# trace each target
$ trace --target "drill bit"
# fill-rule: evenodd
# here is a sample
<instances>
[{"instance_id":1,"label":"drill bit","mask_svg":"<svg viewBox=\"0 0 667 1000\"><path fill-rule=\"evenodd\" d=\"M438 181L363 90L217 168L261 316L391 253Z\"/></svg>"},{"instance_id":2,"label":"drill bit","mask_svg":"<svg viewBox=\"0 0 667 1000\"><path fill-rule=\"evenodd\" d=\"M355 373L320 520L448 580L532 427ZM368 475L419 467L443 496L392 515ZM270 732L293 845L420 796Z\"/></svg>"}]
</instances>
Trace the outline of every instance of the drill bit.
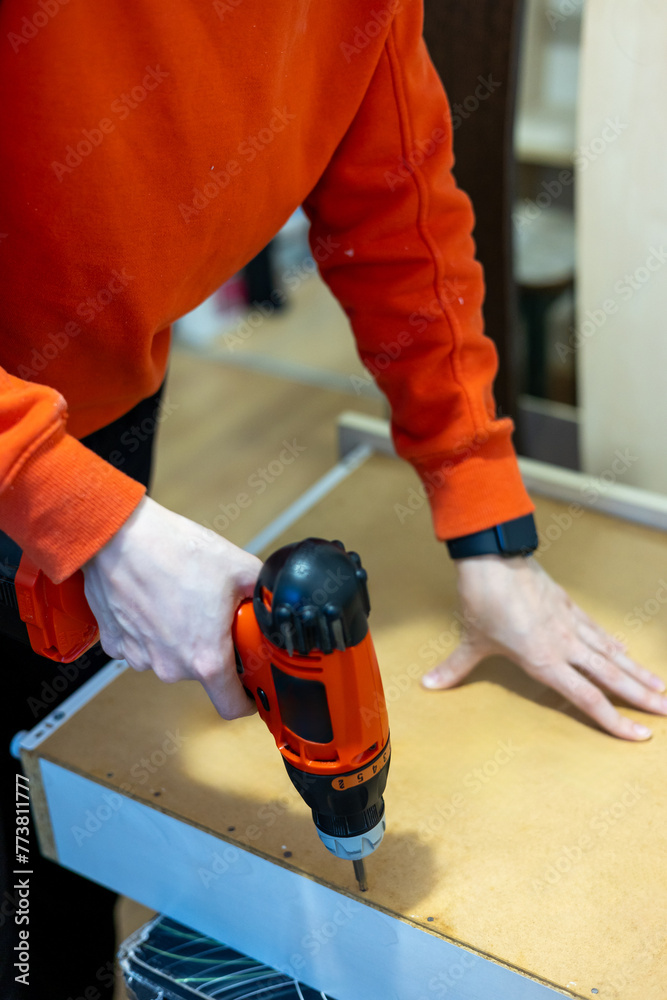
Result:
<instances>
[{"instance_id":1,"label":"drill bit","mask_svg":"<svg viewBox=\"0 0 667 1000\"><path fill-rule=\"evenodd\" d=\"M363 858L358 860L353 860L354 873L361 892L366 892L368 888Z\"/></svg>"}]
</instances>

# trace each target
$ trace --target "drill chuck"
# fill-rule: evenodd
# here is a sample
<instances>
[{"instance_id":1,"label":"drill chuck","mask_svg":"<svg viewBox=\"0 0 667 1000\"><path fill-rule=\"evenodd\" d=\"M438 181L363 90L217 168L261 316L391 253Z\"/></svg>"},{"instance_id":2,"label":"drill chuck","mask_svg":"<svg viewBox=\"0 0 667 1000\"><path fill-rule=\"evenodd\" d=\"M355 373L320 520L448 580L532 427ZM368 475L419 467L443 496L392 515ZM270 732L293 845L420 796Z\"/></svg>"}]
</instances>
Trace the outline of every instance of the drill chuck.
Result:
<instances>
[{"instance_id":1,"label":"drill chuck","mask_svg":"<svg viewBox=\"0 0 667 1000\"><path fill-rule=\"evenodd\" d=\"M352 860L360 860L376 850L383 838L385 829L385 808L383 796L386 785L390 760L390 747L388 741L383 749L363 770L340 776L332 781L328 776L315 775L296 768L284 759L285 766L292 783L311 810L313 819L320 839L330 852L341 858Z\"/></svg>"},{"instance_id":2,"label":"drill chuck","mask_svg":"<svg viewBox=\"0 0 667 1000\"><path fill-rule=\"evenodd\" d=\"M333 854L341 859L354 861L361 860L375 851L380 844L384 836L386 825L384 814L382 819L375 825L362 834L343 837L330 835L323 832L321 828L317 827L318 834L325 847Z\"/></svg>"}]
</instances>

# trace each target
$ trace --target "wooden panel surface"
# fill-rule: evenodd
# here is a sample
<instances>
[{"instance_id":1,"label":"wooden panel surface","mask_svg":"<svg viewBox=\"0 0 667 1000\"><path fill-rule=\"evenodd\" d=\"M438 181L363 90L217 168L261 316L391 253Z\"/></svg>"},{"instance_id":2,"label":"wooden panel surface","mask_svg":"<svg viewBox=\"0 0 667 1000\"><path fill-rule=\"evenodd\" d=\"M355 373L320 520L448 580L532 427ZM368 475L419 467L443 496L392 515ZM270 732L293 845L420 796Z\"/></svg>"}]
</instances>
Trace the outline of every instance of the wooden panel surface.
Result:
<instances>
[{"instance_id":1,"label":"wooden panel surface","mask_svg":"<svg viewBox=\"0 0 667 1000\"><path fill-rule=\"evenodd\" d=\"M301 384L267 374L245 371L177 349L173 350L160 426L152 495L162 505L214 529L239 546L245 544L332 467L337 458L336 418L352 405L358 411L379 416L384 413L384 402ZM303 327L296 323L295 344L304 340ZM236 502L240 492L245 494L247 506L241 508ZM292 445L292 452L284 453L286 443Z\"/></svg>"},{"instance_id":2,"label":"wooden panel surface","mask_svg":"<svg viewBox=\"0 0 667 1000\"><path fill-rule=\"evenodd\" d=\"M389 703L393 756L386 797L388 827L384 844L367 862L370 889L364 901L577 996L616 1000L664 1000L667 977L667 810L663 785L667 756L667 719L650 718L655 737L645 744L630 744L608 737L511 664L499 658L487 661L461 687L449 692L425 692L417 680L438 652L444 655L455 645L457 628L453 570L444 550L433 541L426 503L400 523L394 507L416 496L414 475L403 463L377 456L373 458L289 531L281 543L311 534L339 538L360 552L369 574L372 628ZM126 672L41 746L42 755L349 894L357 894L351 866L331 857L320 844L306 808L291 787L270 736L257 718L228 723L219 720L197 684L162 685L151 675ZM539 499L539 520L547 544L542 561L586 608L612 630L625 632L635 655L659 673L666 673L667 539L662 534L588 511L574 518L563 504Z\"/></svg>"}]
</instances>

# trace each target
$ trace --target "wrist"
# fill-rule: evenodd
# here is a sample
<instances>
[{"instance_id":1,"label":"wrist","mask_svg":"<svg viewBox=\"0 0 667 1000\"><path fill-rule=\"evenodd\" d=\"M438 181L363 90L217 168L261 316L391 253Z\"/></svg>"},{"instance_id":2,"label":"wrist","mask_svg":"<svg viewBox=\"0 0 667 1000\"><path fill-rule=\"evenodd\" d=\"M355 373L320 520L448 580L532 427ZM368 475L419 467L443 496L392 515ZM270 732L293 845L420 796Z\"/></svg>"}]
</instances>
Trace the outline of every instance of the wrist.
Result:
<instances>
[{"instance_id":1,"label":"wrist","mask_svg":"<svg viewBox=\"0 0 667 1000\"><path fill-rule=\"evenodd\" d=\"M460 577L478 577L485 575L495 574L505 571L514 571L521 570L532 561L526 556L520 556L505 557L492 554L480 556L469 557L452 560Z\"/></svg>"},{"instance_id":2,"label":"wrist","mask_svg":"<svg viewBox=\"0 0 667 1000\"><path fill-rule=\"evenodd\" d=\"M121 549L125 546L126 540L130 534L133 534L138 522L143 521L147 511L152 506L158 506L145 493L135 508L106 543L81 567L84 573L96 562L101 562L107 557L116 558Z\"/></svg>"}]
</instances>

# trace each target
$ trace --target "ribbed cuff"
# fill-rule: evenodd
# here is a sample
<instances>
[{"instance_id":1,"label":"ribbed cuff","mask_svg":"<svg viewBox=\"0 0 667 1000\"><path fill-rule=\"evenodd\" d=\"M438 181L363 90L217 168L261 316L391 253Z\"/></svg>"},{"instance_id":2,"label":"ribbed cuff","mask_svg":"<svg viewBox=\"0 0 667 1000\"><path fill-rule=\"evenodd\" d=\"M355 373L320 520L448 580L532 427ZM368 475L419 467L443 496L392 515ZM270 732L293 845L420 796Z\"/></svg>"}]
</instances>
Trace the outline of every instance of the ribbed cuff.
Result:
<instances>
[{"instance_id":1,"label":"ribbed cuff","mask_svg":"<svg viewBox=\"0 0 667 1000\"><path fill-rule=\"evenodd\" d=\"M59 431L32 454L12 482L0 495L0 526L55 583L62 582L98 552L130 516L145 493L145 487L99 457L70 435Z\"/></svg>"},{"instance_id":2,"label":"ribbed cuff","mask_svg":"<svg viewBox=\"0 0 667 1000\"><path fill-rule=\"evenodd\" d=\"M508 433L490 436L485 440L474 442L454 459L422 461L416 467L422 481L421 491L429 500L436 534L439 539L444 540L460 537L533 512L535 508L523 484L516 456Z\"/></svg>"}]
</instances>

